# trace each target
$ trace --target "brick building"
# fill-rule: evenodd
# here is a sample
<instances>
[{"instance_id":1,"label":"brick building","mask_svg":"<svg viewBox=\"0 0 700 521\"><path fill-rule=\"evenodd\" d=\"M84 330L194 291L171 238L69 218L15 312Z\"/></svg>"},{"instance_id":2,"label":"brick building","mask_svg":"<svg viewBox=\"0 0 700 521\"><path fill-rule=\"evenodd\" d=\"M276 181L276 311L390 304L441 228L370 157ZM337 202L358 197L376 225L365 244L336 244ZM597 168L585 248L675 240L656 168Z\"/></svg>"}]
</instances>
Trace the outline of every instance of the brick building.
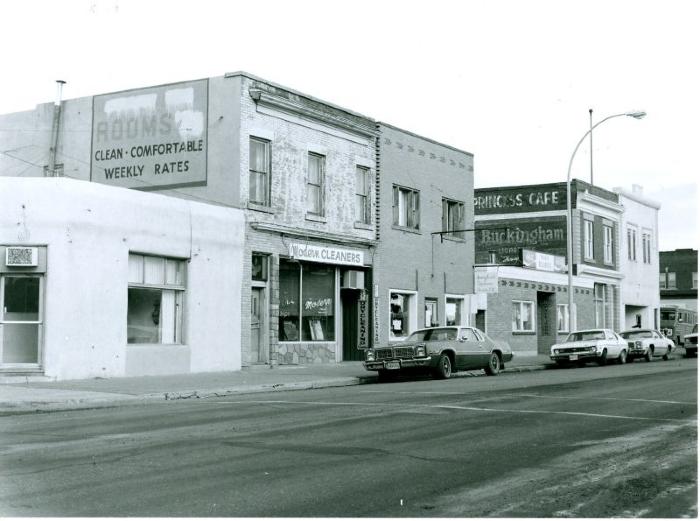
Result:
<instances>
[{"instance_id":1,"label":"brick building","mask_svg":"<svg viewBox=\"0 0 700 521\"><path fill-rule=\"evenodd\" d=\"M381 344L402 339L415 329L435 325L468 324L474 253L472 233L458 230L473 229L473 155L384 123L379 123L377 162L379 211L377 218L378 238L374 268L375 280L373 298L375 310L374 341Z\"/></svg>"},{"instance_id":2,"label":"brick building","mask_svg":"<svg viewBox=\"0 0 700 521\"><path fill-rule=\"evenodd\" d=\"M673 305L692 310L697 312L698 272L698 250L690 248L659 252L658 274L661 305Z\"/></svg>"}]
</instances>

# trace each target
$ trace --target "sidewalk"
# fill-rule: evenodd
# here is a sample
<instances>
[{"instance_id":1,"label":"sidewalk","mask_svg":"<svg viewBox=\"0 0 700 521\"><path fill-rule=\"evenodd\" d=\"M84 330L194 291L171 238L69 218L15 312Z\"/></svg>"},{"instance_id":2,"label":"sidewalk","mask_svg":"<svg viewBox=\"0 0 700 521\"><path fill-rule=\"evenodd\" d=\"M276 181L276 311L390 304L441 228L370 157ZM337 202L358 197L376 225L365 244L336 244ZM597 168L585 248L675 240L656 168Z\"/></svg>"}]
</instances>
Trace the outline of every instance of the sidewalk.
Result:
<instances>
[{"instance_id":1,"label":"sidewalk","mask_svg":"<svg viewBox=\"0 0 700 521\"><path fill-rule=\"evenodd\" d=\"M0 376L0 413L105 407L117 404L201 398L246 393L271 392L285 390L299 390L367 384L377 382L377 373L364 370L361 362L343 362L339 364L295 366L256 366L246 367L239 371L174 375L114 378L98 378L81 380L51 381L43 377ZM516 357L506 365L505 372L519 372L545 369L551 361L546 354L528 357ZM481 371L457 373L455 377L484 373Z\"/></svg>"}]
</instances>

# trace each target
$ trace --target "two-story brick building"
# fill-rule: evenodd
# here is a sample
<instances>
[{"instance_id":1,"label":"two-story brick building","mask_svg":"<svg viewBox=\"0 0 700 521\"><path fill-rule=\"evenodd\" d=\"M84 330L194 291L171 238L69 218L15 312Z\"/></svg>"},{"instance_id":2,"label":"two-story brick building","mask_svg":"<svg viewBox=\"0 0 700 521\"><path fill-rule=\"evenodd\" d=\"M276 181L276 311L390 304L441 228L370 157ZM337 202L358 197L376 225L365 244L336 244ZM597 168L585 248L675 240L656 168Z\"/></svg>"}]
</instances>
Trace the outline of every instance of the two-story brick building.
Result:
<instances>
[{"instance_id":1,"label":"two-story brick building","mask_svg":"<svg viewBox=\"0 0 700 521\"><path fill-rule=\"evenodd\" d=\"M691 248L685 248L659 252L658 275L660 290L661 305L675 306L691 310L697 311L698 279L698 250Z\"/></svg>"}]
</instances>

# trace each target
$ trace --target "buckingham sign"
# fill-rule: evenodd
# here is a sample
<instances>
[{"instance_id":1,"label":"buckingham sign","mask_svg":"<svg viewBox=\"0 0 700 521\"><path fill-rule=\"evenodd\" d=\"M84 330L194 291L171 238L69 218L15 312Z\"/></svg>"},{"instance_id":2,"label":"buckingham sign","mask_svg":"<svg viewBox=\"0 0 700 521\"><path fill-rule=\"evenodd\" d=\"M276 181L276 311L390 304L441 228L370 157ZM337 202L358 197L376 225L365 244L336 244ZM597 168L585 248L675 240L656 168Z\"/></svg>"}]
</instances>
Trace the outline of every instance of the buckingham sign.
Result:
<instances>
[{"instance_id":1,"label":"buckingham sign","mask_svg":"<svg viewBox=\"0 0 700 521\"><path fill-rule=\"evenodd\" d=\"M297 260L333 264L357 266L364 266L364 252L355 250L351 250L327 247L315 246L297 243L290 243L288 247L289 256Z\"/></svg>"},{"instance_id":2,"label":"buckingham sign","mask_svg":"<svg viewBox=\"0 0 700 521\"><path fill-rule=\"evenodd\" d=\"M119 93L95 96L93 100L92 146L91 155L91 181L128 188L151 189L206 184L208 80L194 81Z\"/></svg>"},{"instance_id":3,"label":"buckingham sign","mask_svg":"<svg viewBox=\"0 0 700 521\"><path fill-rule=\"evenodd\" d=\"M516 265L521 264L520 250L524 248L554 255L565 255L566 249L566 217L548 217L535 219L518 219L477 222L475 234L476 242L476 263L488 263L493 261L492 255L495 254L497 264Z\"/></svg>"}]
</instances>

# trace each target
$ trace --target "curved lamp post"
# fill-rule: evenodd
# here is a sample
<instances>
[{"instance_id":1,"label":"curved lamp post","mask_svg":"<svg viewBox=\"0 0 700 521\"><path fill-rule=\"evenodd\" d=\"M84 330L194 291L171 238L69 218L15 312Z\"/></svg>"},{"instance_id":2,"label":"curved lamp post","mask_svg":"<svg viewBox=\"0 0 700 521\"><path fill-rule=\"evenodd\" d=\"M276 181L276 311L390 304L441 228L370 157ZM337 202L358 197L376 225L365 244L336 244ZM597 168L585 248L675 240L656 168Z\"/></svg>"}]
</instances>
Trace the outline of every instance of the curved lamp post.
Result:
<instances>
[{"instance_id":1,"label":"curved lamp post","mask_svg":"<svg viewBox=\"0 0 700 521\"><path fill-rule=\"evenodd\" d=\"M606 121L616 117L627 116L637 119L641 119L646 116L646 112L640 111L636 112L629 112L611 115L603 119L591 127L578 142L571 156L568 168L566 190L567 188L567 210L566 214L567 220L567 262L568 284L568 303L569 325L569 332L573 331L573 319L575 316L573 298L573 251L572 216L571 189L571 169L574 158L578 149L587 136L591 134L594 129Z\"/></svg>"}]
</instances>

